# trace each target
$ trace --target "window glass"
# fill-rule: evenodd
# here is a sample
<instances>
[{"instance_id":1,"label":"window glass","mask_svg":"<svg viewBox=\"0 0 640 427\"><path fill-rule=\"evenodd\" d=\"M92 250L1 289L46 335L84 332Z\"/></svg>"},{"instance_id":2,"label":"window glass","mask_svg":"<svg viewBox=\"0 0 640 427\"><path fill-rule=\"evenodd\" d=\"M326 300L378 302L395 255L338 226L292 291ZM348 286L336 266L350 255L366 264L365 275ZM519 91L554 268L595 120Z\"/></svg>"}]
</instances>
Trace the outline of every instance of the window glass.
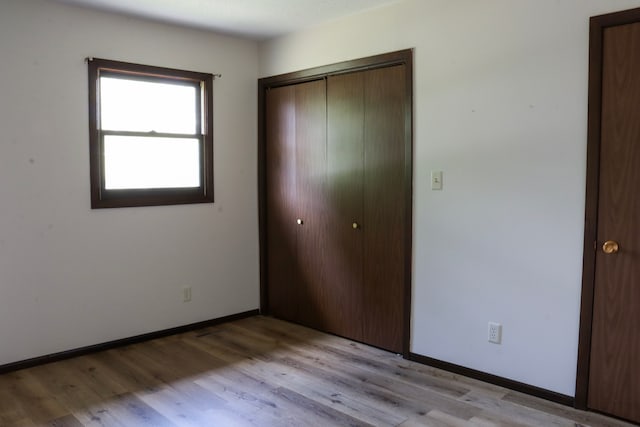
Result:
<instances>
[{"instance_id":1,"label":"window glass","mask_svg":"<svg viewBox=\"0 0 640 427\"><path fill-rule=\"evenodd\" d=\"M187 188L200 186L199 147L199 139L146 137L105 135L104 141L105 189L141 189L164 188Z\"/></svg>"},{"instance_id":2,"label":"window glass","mask_svg":"<svg viewBox=\"0 0 640 427\"><path fill-rule=\"evenodd\" d=\"M193 134L198 131L196 124L197 113L196 108L196 87L172 83L160 83L122 78L100 77L100 104L101 130L150 132L186 134Z\"/></svg>"}]
</instances>

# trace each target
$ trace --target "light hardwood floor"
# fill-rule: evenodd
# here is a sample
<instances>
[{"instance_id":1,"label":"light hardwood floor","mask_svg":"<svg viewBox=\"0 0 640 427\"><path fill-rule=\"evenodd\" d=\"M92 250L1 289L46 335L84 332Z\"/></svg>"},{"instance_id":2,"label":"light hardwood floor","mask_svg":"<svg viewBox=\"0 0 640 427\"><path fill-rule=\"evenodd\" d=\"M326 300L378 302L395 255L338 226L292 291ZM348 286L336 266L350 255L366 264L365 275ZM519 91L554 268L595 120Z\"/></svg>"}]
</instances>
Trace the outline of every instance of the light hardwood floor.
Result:
<instances>
[{"instance_id":1,"label":"light hardwood floor","mask_svg":"<svg viewBox=\"0 0 640 427\"><path fill-rule=\"evenodd\" d=\"M405 360L394 354L270 318L258 316L226 324L19 371L0 376L0 426L291 426L451 426L606 426L619 427L632 425L596 414L583 412Z\"/></svg>"}]
</instances>

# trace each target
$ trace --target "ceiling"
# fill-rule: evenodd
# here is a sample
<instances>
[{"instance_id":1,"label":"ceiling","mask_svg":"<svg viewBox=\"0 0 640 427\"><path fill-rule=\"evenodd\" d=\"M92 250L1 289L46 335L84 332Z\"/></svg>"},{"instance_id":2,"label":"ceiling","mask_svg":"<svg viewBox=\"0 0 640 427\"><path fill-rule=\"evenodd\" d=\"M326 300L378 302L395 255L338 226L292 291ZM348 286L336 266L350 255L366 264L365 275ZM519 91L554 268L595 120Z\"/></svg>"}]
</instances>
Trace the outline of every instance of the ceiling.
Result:
<instances>
[{"instance_id":1,"label":"ceiling","mask_svg":"<svg viewBox=\"0 0 640 427\"><path fill-rule=\"evenodd\" d=\"M58 2L109 11L123 14L198 28L260 40L271 38L344 16L398 1L399 0L54 0Z\"/></svg>"}]
</instances>

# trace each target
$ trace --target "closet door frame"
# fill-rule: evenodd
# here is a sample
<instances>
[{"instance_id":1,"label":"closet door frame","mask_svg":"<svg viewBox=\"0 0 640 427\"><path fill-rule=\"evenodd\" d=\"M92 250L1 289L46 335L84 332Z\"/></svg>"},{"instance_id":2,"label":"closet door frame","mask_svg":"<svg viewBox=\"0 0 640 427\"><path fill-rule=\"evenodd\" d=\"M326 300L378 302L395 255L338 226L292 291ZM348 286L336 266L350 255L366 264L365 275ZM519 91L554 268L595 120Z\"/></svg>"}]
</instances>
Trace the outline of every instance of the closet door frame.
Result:
<instances>
[{"instance_id":1,"label":"closet door frame","mask_svg":"<svg viewBox=\"0 0 640 427\"><path fill-rule=\"evenodd\" d=\"M258 84L258 172L260 279L260 310L262 314L270 315L267 289L268 285L267 274L267 236L266 172L266 92L272 88L326 78L335 75L398 65L404 65L406 75L404 159L404 176L403 183L405 196L404 205L404 237L405 243L404 280L403 354L405 358L409 358L410 350L411 290L412 264L412 215L413 201L412 192L413 136L413 49L402 50L313 68L259 79Z\"/></svg>"}]
</instances>

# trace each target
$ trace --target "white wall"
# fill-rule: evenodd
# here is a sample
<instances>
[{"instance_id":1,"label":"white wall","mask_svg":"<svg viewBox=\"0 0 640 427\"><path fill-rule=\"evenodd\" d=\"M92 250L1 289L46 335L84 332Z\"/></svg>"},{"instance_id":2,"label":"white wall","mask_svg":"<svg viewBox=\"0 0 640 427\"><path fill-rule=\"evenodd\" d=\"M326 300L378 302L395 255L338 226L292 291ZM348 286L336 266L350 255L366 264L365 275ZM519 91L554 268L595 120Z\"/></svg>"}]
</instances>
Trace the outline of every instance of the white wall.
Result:
<instances>
[{"instance_id":1,"label":"white wall","mask_svg":"<svg viewBox=\"0 0 640 427\"><path fill-rule=\"evenodd\" d=\"M254 309L259 305L256 140L258 43L37 0L1 0L0 11L0 364L205 320ZM215 204L96 210L90 209L87 97L87 68L82 59L88 56L223 74L214 84ZM181 287L192 286L193 302L182 303Z\"/></svg>"},{"instance_id":2,"label":"white wall","mask_svg":"<svg viewBox=\"0 0 640 427\"><path fill-rule=\"evenodd\" d=\"M420 354L574 396L579 322L586 157L588 50L588 18L593 15L640 6L639 0L408 0L261 44L260 73L263 77L406 48L415 48L414 83L414 233L412 351ZM487 343L487 321L503 323L503 345ZM444 191L430 191L430 170L444 170Z\"/></svg>"}]
</instances>

